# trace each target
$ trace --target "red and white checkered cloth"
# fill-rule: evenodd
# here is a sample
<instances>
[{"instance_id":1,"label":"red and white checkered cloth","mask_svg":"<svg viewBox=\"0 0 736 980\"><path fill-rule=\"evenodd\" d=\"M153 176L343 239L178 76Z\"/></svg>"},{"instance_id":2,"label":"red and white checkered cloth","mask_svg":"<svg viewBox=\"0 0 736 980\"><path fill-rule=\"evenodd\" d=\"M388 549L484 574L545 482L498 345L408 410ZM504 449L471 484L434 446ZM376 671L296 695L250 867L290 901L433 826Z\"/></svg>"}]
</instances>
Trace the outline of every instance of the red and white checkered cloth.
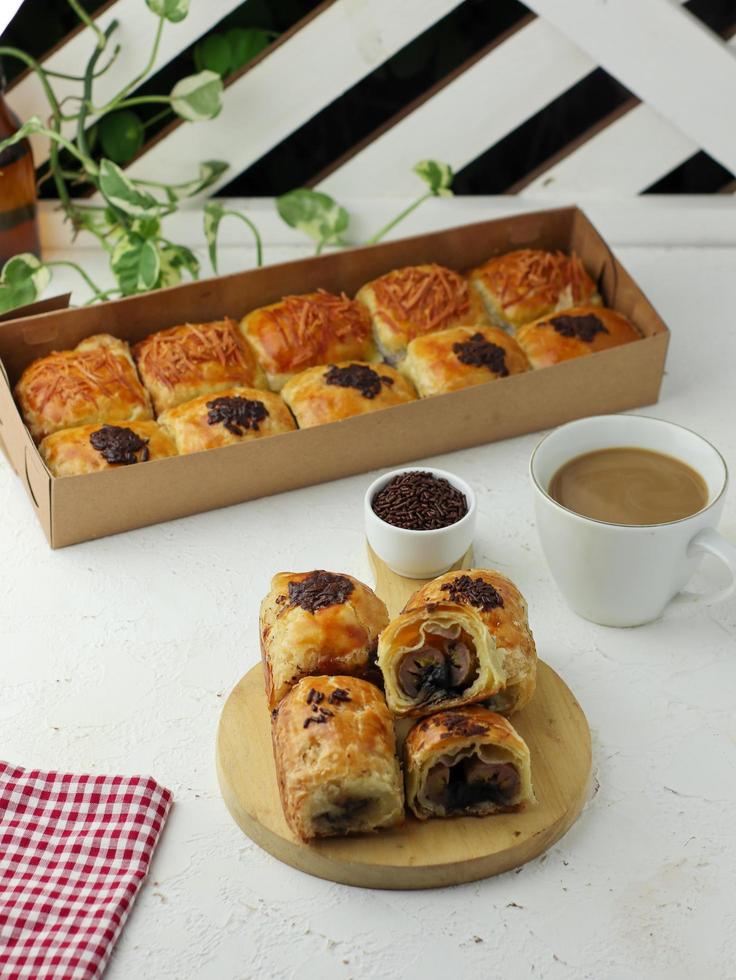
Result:
<instances>
[{"instance_id":1,"label":"red and white checkered cloth","mask_svg":"<svg viewBox=\"0 0 736 980\"><path fill-rule=\"evenodd\" d=\"M101 975L141 884L172 803L171 792L147 777L73 775L26 770L0 762L0 978L71 978L87 980Z\"/></svg>"}]
</instances>

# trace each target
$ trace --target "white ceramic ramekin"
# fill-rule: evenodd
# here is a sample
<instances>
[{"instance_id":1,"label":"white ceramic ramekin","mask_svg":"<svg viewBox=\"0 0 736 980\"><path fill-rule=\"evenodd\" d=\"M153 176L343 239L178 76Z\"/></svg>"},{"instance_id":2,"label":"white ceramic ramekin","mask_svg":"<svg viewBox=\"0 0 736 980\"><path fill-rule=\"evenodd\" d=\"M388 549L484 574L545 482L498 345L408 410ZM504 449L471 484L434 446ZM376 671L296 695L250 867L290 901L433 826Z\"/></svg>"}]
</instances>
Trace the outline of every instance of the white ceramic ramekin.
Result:
<instances>
[{"instance_id":1,"label":"white ceramic ramekin","mask_svg":"<svg viewBox=\"0 0 736 980\"><path fill-rule=\"evenodd\" d=\"M390 471L377 479L369 486L364 499L364 515L366 535L371 548L395 573L410 578L433 578L445 572L464 555L472 543L476 525L477 504L473 489L463 480L449 472L429 466L413 466ZM412 530L393 526L377 516L372 507L372 501L377 493L399 474L418 471L431 473L436 477L443 478L465 495L468 506L468 513L457 522L442 528L430 530Z\"/></svg>"}]
</instances>

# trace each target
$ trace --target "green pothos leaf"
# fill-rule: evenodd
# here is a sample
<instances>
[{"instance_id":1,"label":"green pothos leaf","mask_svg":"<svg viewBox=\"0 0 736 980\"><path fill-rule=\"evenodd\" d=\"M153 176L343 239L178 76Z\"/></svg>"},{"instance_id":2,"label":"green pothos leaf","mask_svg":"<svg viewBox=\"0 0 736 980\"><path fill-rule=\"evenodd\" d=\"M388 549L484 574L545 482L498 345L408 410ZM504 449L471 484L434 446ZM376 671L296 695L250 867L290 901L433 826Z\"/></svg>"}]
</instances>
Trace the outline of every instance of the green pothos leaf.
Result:
<instances>
[{"instance_id":1,"label":"green pothos leaf","mask_svg":"<svg viewBox=\"0 0 736 980\"><path fill-rule=\"evenodd\" d=\"M228 42L230 51L230 72L238 70L250 61L269 45L270 37L267 31L256 28L241 28L237 27L228 30L225 36Z\"/></svg>"},{"instance_id":2,"label":"green pothos leaf","mask_svg":"<svg viewBox=\"0 0 736 980\"><path fill-rule=\"evenodd\" d=\"M180 185L173 189L175 194L175 198L190 197L197 195L207 189L216 181L219 176L227 170L229 165L222 161L213 160L204 162L199 165L199 176L188 184Z\"/></svg>"},{"instance_id":3,"label":"green pothos leaf","mask_svg":"<svg viewBox=\"0 0 736 980\"><path fill-rule=\"evenodd\" d=\"M103 116L98 125L101 144L104 154L118 164L125 164L131 160L144 143L144 127L136 113L131 110L123 110Z\"/></svg>"},{"instance_id":4,"label":"green pothos leaf","mask_svg":"<svg viewBox=\"0 0 736 980\"><path fill-rule=\"evenodd\" d=\"M195 122L215 118L222 109L222 101L223 83L221 78L216 72L205 70L193 75L189 76L179 81L172 90L170 95L172 107L177 114L186 120Z\"/></svg>"},{"instance_id":5,"label":"green pothos leaf","mask_svg":"<svg viewBox=\"0 0 736 980\"><path fill-rule=\"evenodd\" d=\"M339 243L341 234L346 230L349 222L349 213L329 195L306 188L301 188L290 191L276 199L276 204L279 215L289 226L301 231L320 244Z\"/></svg>"},{"instance_id":6,"label":"green pothos leaf","mask_svg":"<svg viewBox=\"0 0 736 980\"><path fill-rule=\"evenodd\" d=\"M182 21L187 15L189 8L189 0L146 0L147 5L152 12L159 16L163 16L172 23L176 23Z\"/></svg>"},{"instance_id":7,"label":"green pothos leaf","mask_svg":"<svg viewBox=\"0 0 736 980\"><path fill-rule=\"evenodd\" d=\"M111 267L123 296L154 289L158 281L160 269L160 256L155 243L138 235L132 234L122 237L111 254Z\"/></svg>"},{"instance_id":8,"label":"green pothos leaf","mask_svg":"<svg viewBox=\"0 0 736 980\"><path fill-rule=\"evenodd\" d=\"M34 302L47 287L51 280L51 271L37 257L30 253L21 253L9 259L3 267L0 276L0 313Z\"/></svg>"},{"instance_id":9,"label":"green pothos leaf","mask_svg":"<svg viewBox=\"0 0 736 980\"><path fill-rule=\"evenodd\" d=\"M226 77L230 73L231 55L230 46L225 35L220 33L208 34L197 43L194 50L194 63L198 71L209 70L215 72L222 77Z\"/></svg>"},{"instance_id":10,"label":"green pothos leaf","mask_svg":"<svg viewBox=\"0 0 736 980\"><path fill-rule=\"evenodd\" d=\"M158 283L159 287L175 285L182 280L183 272L187 271L193 280L199 277L199 261L192 251L184 246L167 243L159 248L160 264L160 271Z\"/></svg>"},{"instance_id":11,"label":"green pothos leaf","mask_svg":"<svg viewBox=\"0 0 736 980\"><path fill-rule=\"evenodd\" d=\"M108 203L113 207L133 217L144 216L149 210L158 208L158 203L152 195L136 186L113 161L103 158L99 165L99 188Z\"/></svg>"},{"instance_id":12,"label":"green pothos leaf","mask_svg":"<svg viewBox=\"0 0 736 980\"><path fill-rule=\"evenodd\" d=\"M222 205L215 201L208 201L204 208L204 233L207 244L210 261L214 272L217 272L217 237L220 223L225 214L225 210Z\"/></svg>"},{"instance_id":13,"label":"green pothos leaf","mask_svg":"<svg viewBox=\"0 0 736 980\"><path fill-rule=\"evenodd\" d=\"M454 177L452 169L448 164L432 160L424 160L416 164L413 170L429 187L433 195L447 197L452 196L451 186Z\"/></svg>"}]
</instances>

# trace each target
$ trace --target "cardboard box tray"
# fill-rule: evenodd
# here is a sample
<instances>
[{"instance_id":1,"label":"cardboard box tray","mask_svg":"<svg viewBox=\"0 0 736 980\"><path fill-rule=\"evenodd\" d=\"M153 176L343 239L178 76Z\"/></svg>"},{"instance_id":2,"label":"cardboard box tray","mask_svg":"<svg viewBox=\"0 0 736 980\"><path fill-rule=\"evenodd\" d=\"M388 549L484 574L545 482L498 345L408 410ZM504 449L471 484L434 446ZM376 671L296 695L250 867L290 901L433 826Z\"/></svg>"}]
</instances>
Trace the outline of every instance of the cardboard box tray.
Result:
<instances>
[{"instance_id":1,"label":"cardboard box tray","mask_svg":"<svg viewBox=\"0 0 736 980\"><path fill-rule=\"evenodd\" d=\"M55 548L275 493L558 425L571 419L649 404L658 399L669 335L660 317L580 209L565 208L478 223L414 237L186 284L153 293L82 308L53 311L0 323L0 435L11 463L24 484L50 545ZM322 288L353 295L363 283L398 266L434 261L461 270L479 264L492 255L525 246L577 252L596 281L606 303L627 315L642 332L644 340L557 365L326 425L199 453L63 479L51 477L20 417L11 389L29 362L54 350L71 348L88 335L105 331L134 343L154 331L188 321L207 321L228 314L236 318L286 295Z\"/></svg>"}]
</instances>

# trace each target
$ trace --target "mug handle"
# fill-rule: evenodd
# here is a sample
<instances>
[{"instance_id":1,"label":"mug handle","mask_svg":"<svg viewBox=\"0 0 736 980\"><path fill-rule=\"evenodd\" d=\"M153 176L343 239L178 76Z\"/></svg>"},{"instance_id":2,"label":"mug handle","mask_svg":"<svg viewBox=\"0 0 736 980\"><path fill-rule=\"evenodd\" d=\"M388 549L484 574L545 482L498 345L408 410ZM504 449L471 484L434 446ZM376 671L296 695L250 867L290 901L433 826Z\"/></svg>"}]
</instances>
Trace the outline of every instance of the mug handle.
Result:
<instances>
[{"instance_id":1,"label":"mug handle","mask_svg":"<svg viewBox=\"0 0 736 980\"><path fill-rule=\"evenodd\" d=\"M729 570L731 574L731 583L726 587L714 593L703 595L686 591L682 594L687 598L704 600L709 604L720 602L732 596L736 590L736 547L713 528L704 528L695 535L688 545L688 555L692 556L694 552L703 551L719 559Z\"/></svg>"}]
</instances>

